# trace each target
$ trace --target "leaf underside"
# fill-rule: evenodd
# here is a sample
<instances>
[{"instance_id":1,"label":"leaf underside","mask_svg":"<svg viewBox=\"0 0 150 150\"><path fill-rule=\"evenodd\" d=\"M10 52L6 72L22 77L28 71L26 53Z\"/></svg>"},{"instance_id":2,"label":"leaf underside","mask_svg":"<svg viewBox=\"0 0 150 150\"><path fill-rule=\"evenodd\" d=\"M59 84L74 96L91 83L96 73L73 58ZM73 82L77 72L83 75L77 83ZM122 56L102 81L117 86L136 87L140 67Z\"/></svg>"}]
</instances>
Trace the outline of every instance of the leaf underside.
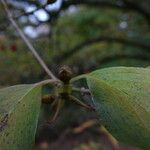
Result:
<instances>
[{"instance_id":1,"label":"leaf underside","mask_svg":"<svg viewBox=\"0 0 150 150\"><path fill-rule=\"evenodd\" d=\"M5 150L32 150L33 148L34 139L36 130L39 113L40 109L41 99L41 86L36 86L33 84L31 85L20 85L14 86L0 90L0 149Z\"/></svg>"},{"instance_id":2,"label":"leaf underside","mask_svg":"<svg viewBox=\"0 0 150 150\"><path fill-rule=\"evenodd\" d=\"M113 68L108 68L95 71L91 73L86 76L88 85L91 91L93 99L94 99L98 107L97 110L103 123L108 130L117 139L122 142L140 147L146 150L150 150L150 91L150 69L146 68L126 67L111 67Z\"/></svg>"}]
</instances>

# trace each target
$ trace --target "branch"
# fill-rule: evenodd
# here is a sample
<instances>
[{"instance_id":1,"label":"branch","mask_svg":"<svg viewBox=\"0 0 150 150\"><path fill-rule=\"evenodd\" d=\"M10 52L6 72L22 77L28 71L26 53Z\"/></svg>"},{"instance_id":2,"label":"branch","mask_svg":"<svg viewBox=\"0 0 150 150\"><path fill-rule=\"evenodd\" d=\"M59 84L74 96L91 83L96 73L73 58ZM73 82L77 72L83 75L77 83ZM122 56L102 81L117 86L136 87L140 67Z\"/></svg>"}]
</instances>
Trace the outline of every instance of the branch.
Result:
<instances>
[{"instance_id":1,"label":"branch","mask_svg":"<svg viewBox=\"0 0 150 150\"><path fill-rule=\"evenodd\" d=\"M91 111L96 111L95 107L92 106L81 101L77 98L71 95L69 95L69 100L73 101L77 104L83 107L84 108L85 108Z\"/></svg>"},{"instance_id":2,"label":"branch","mask_svg":"<svg viewBox=\"0 0 150 150\"><path fill-rule=\"evenodd\" d=\"M58 64L59 63L62 61L63 61L64 58L67 59L74 54L78 52L85 47L98 42L113 42L129 45L135 47L145 49L143 50L149 51L150 49L150 45L146 44L143 43L139 41L135 41L122 38L118 37L101 36L100 36L92 39L89 39L79 44L73 48L65 52L61 55L59 53L59 56L55 56L53 59L53 60L57 60Z\"/></svg>"},{"instance_id":3,"label":"branch","mask_svg":"<svg viewBox=\"0 0 150 150\"><path fill-rule=\"evenodd\" d=\"M32 53L33 55L39 63L41 66L50 77L55 80L57 79L49 69L45 63L34 48L27 38L19 27L17 23L15 21L12 16L12 14L9 9L6 2L4 1L6 0L1 0L2 3L7 14L10 21L16 30L19 34L20 36L27 46Z\"/></svg>"},{"instance_id":4,"label":"branch","mask_svg":"<svg viewBox=\"0 0 150 150\"><path fill-rule=\"evenodd\" d=\"M134 11L138 13L143 15L147 20L150 24L150 13L143 8L139 5L138 5L135 3L127 2L126 0L122 0L122 4L112 3L105 0L71 0L67 1L64 1L62 4L62 8L60 9L67 9L69 6L74 5L86 5L90 7L95 7L99 8L100 7L105 7L124 10Z\"/></svg>"},{"instance_id":5,"label":"branch","mask_svg":"<svg viewBox=\"0 0 150 150\"><path fill-rule=\"evenodd\" d=\"M101 57L102 58L97 58L96 61L99 65L98 66L108 65L106 64L111 63L114 61L118 61L124 59L126 60L126 63L130 62L130 60L136 60L144 62L147 62L147 65L150 59L150 55L140 54L131 54L133 55L126 53L122 54L112 54L108 56L104 56L103 58ZM83 61L78 62L80 61L76 61L74 65L79 65L80 63L80 71L76 73L81 74L86 73L84 72L85 68L84 64L82 65L81 66L82 62ZM96 65L91 64L91 66L89 63L88 67L88 71L91 70L97 69L97 65L95 64ZM75 90L77 91L76 88Z\"/></svg>"},{"instance_id":6,"label":"branch","mask_svg":"<svg viewBox=\"0 0 150 150\"><path fill-rule=\"evenodd\" d=\"M100 64L101 66L101 64L105 64L113 61L125 58L126 59L134 59L138 60L149 61L150 60L150 56L146 55L141 55L137 54L133 55L125 54L114 54L116 55L112 55L102 58L103 59L99 59L101 60L97 62Z\"/></svg>"},{"instance_id":7,"label":"branch","mask_svg":"<svg viewBox=\"0 0 150 150\"><path fill-rule=\"evenodd\" d=\"M99 8L104 7L118 9L125 10L134 11L144 16L147 20L150 25L150 13L140 6L134 3L129 2L131 3L125 1L125 0L121 1L124 3L121 5L116 3L112 3L104 0L99 1L97 0L71 0L67 1L63 1L62 5L60 9L60 10L53 12L55 11L51 11L48 13L57 14L56 16L63 10L67 9L69 6L74 5L86 5L90 7L95 7ZM44 10L47 5L48 4L43 5L38 7L34 10L30 12L25 12L20 15L19 15L13 18L18 19L20 18L20 17L25 15L26 16L33 14L34 12L38 10L43 8Z\"/></svg>"},{"instance_id":8,"label":"branch","mask_svg":"<svg viewBox=\"0 0 150 150\"><path fill-rule=\"evenodd\" d=\"M126 6L128 6L129 9L132 9L142 14L148 21L150 24L150 13L147 11L136 2L129 1L127 0L123 0L123 2L124 2Z\"/></svg>"}]
</instances>

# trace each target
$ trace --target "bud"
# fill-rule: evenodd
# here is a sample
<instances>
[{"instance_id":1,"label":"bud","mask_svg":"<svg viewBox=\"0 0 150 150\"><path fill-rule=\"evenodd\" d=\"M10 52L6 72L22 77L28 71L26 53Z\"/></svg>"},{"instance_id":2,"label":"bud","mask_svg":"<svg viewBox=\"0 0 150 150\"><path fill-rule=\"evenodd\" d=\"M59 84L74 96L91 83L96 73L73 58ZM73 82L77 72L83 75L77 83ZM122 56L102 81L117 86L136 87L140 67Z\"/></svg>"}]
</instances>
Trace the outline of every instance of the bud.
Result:
<instances>
[{"instance_id":1,"label":"bud","mask_svg":"<svg viewBox=\"0 0 150 150\"><path fill-rule=\"evenodd\" d=\"M64 66L60 68L59 73L59 79L66 84L68 84L70 80L72 77L72 72L71 68L65 65Z\"/></svg>"}]
</instances>

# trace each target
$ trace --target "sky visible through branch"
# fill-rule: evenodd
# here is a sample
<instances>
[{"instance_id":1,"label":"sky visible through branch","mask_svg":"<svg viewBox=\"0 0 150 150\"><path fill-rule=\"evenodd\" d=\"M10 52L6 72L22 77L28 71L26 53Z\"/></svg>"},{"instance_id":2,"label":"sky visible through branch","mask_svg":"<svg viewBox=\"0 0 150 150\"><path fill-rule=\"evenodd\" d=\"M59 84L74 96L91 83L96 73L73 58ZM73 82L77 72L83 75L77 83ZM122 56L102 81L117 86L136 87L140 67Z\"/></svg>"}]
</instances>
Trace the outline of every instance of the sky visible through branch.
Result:
<instances>
[{"instance_id":1,"label":"sky visible through branch","mask_svg":"<svg viewBox=\"0 0 150 150\"><path fill-rule=\"evenodd\" d=\"M27 17L28 16L23 16L19 18L19 20L21 23L25 23L29 20L31 23L36 25L40 22L44 22L50 19L51 16L45 11L58 11L60 9L62 2L62 0L57 0L55 3L47 5L45 8L45 10L43 9L38 9L36 12L37 7L34 5L29 5L28 3L21 1L23 2L17 1L13 2L11 1L9 2L14 4L13 5L17 7L17 6L22 7L23 7L23 8L26 13L31 13L29 12L36 11L33 14ZM25 26L23 30L26 35L31 38L36 38L42 34L48 34L50 32L50 28L48 27L49 26L44 24L37 27L33 27L32 25ZM39 2L43 5L45 5L47 1L41 1Z\"/></svg>"}]
</instances>

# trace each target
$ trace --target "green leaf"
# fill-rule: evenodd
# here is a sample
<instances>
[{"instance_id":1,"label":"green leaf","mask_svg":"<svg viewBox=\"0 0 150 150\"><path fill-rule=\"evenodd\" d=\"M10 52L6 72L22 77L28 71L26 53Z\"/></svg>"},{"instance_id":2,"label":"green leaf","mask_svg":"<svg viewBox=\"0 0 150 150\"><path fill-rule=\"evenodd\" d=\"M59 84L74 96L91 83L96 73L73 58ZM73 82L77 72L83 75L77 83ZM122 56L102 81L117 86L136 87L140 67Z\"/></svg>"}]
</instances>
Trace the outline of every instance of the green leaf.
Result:
<instances>
[{"instance_id":1,"label":"green leaf","mask_svg":"<svg viewBox=\"0 0 150 150\"><path fill-rule=\"evenodd\" d=\"M41 100L41 88L40 84L33 84L29 85L19 85L6 88L0 90L0 149L5 150L32 150L33 148L35 134L37 125L40 108Z\"/></svg>"},{"instance_id":2,"label":"green leaf","mask_svg":"<svg viewBox=\"0 0 150 150\"><path fill-rule=\"evenodd\" d=\"M124 67L111 67L113 68L108 68L95 71L91 73L86 76L88 85L91 91L93 99L95 100L98 106L97 110L103 123L108 130L115 138L124 143L133 145L138 146L146 150L150 150L150 91L150 69L146 68Z\"/></svg>"}]
</instances>

